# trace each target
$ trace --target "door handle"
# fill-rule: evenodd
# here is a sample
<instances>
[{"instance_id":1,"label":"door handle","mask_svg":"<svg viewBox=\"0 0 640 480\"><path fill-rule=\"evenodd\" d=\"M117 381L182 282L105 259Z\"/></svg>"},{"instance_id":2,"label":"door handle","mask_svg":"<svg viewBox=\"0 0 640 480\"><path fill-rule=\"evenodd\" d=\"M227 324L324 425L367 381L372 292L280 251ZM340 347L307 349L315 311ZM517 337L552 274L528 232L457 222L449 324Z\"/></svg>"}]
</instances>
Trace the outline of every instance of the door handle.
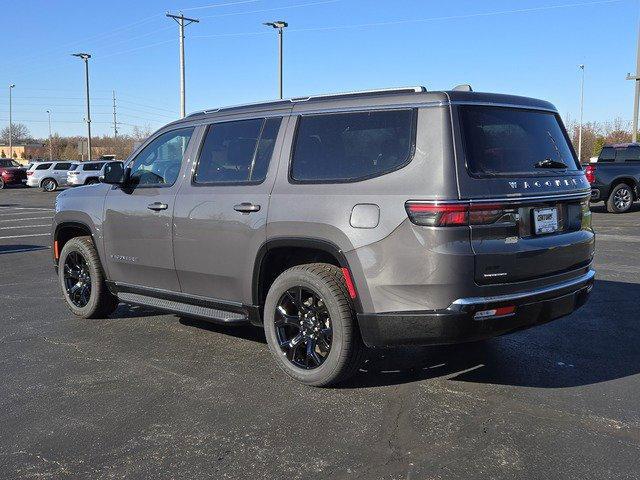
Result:
<instances>
[{"instance_id":1,"label":"door handle","mask_svg":"<svg viewBox=\"0 0 640 480\"><path fill-rule=\"evenodd\" d=\"M160 202L155 202L148 205L147 208L151 210L156 211L166 210L168 207L168 205L164 203Z\"/></svg>"},{"instance_id":2,"label":"door handle","mask_svg":"<svg viewBox=\"0 0 640 480\"><path fill-rule=\"evenodd\" d=\"M233 207L235 211L248 214L248 213L255 212L259 211L261 207L260 205L253 204L248 202L245 202L238 204Z\"/></svg>"}]
</instances>

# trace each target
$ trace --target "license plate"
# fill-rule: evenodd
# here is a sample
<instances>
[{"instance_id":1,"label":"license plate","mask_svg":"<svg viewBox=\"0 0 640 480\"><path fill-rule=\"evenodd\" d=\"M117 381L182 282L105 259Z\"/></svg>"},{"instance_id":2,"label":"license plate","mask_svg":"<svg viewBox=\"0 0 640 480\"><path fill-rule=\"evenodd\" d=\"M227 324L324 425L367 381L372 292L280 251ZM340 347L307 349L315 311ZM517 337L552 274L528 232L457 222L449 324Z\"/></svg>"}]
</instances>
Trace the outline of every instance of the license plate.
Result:
<instances>
[{"instance_id":1,"label":"license plate","mask_svg":"<svg viewBox=\"0 0 640 480\"><path fill-rule=\"evenodd\" d=\"M534 226L536 235L552 233L558 231L558 216L556 208L538 208L533 210L534 218Z\"/></svg>"}]
</instances>

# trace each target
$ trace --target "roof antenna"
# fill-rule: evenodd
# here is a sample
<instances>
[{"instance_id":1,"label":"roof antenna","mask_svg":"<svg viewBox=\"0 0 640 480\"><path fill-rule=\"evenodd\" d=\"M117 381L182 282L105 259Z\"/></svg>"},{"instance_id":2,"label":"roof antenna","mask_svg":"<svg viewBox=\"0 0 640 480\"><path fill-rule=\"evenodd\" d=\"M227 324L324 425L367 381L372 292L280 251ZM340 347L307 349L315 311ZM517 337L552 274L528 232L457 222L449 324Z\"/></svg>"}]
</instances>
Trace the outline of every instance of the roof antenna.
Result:
<instances>
[{"instance_id":1,"label":"roof antenna","mask_svg":"<svg viewBox=\"0 0 640 480\"><path fill-rule=\"evenodd\" d=\"M473 90L470 84L462 84L458 85L453 88L453 91L457 91L472 92Z\"/></svg>"}]
</instances>

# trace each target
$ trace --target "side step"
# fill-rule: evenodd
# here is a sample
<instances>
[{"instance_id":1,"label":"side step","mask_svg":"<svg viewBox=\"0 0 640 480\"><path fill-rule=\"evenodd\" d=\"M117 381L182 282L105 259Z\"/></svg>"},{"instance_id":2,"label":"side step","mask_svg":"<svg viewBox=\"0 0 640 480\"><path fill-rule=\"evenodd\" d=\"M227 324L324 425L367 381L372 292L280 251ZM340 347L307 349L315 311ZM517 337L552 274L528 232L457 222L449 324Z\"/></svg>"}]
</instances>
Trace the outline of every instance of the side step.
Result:
<instances>
[{"instance_id":1,"label":"side step","mask_svg":"<svg viewBox=\"0 0 640 480\"><path fill-rule=\"evenodd\" d=\"M122 302L151 307L170 312L203 318L218 323L230 325L245 324L249 322L249 318L246 314L238 312L234 312L206 306L197 305L166 299L153 297L136 293L119 291L117 295Z\"/></svg>"}]
</instances>

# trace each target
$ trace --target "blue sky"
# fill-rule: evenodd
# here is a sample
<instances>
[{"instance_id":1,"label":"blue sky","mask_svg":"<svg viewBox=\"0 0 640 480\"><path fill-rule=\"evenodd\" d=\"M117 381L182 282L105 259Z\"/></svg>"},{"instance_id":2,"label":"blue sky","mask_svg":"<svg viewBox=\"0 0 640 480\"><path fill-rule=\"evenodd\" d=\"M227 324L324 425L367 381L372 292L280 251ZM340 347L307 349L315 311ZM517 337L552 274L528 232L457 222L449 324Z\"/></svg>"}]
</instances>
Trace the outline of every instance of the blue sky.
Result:
<instances>
[{"instance_id":1,"label":"blue sky","mask_svg":"<svg viewBox=\"0 0 640 480\"><path fill-rule=\"evenodd\" d=\"M578 116L580 75L578 64L586 64L585 120L631 119L634 82L624 80L627 72L634 72L639 6L638 0L595 1L591 0L448 0L138 0L134 1L0 0L5 19L11 18L11 29L5 29L5 47L0 75L0 126L8 124L8 95L6 85L15 82L13 119L26 124L35 137L47 136L46 109L52 110L53 130L63 134L84 134L84 75L82 62L69 54L80 50L91 53L92 126L95 134L111 133L111 91L116 90L121 133L144 123L154 129L177 117L179 109L178 41L176 24L164 16L165 11L181 11L202 21L187 28L187 111L275 98L277 94L277 33L261 23L282 18L291 24L285 32L285 96L408 85L424 85L429 89L446 89L460 83L471 83L475 90L519 94L547 99L554 103L565 118Z\"/></svg>"}]
</instances>

